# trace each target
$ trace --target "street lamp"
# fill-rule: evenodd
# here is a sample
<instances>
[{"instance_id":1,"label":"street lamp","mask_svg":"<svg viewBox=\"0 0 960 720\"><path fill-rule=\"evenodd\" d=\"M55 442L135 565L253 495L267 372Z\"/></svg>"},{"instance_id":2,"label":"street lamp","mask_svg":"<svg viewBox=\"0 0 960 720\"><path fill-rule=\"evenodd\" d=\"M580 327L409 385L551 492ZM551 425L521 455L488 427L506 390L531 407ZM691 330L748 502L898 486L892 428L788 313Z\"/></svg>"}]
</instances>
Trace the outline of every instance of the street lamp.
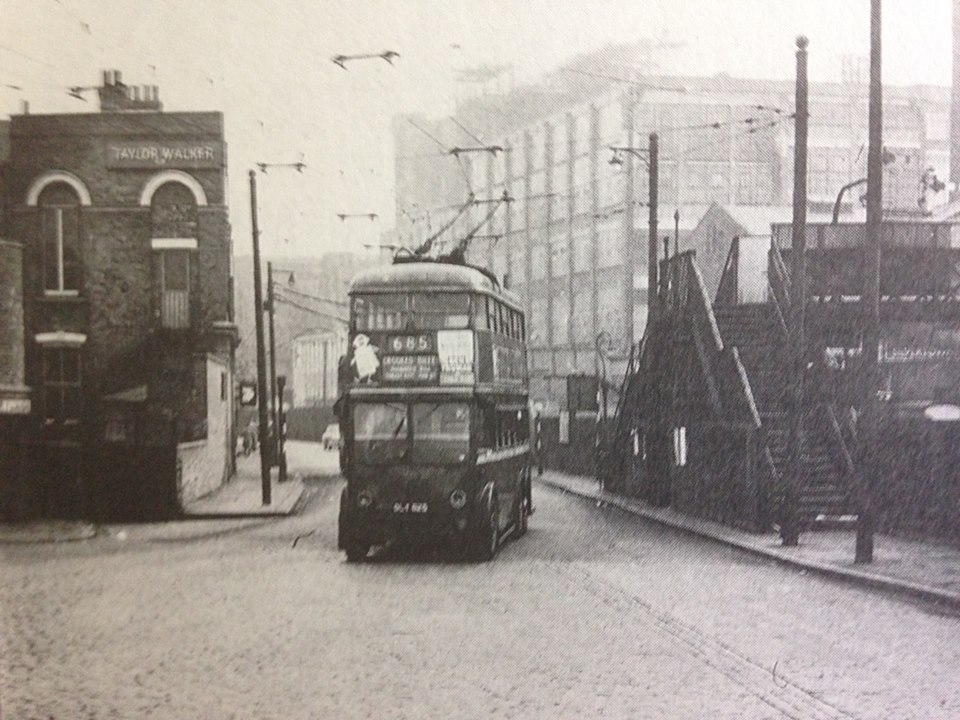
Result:
<instances>
[{"instance_id":1,"label":"street lamp","mask_svg":"<svg viewBox=\"0 0 960 720\"><path fill-rule=\"evenodd\" d=\"M659 141L657 133L650 133L648 149L629 146L609 145L613 155L609 161L611 165L624 165L623 156L636 157L644 162L648 170L649 207L648 228L648 297L647 301L648 313L648 328L656 317L658 297L658 251L657 247L658 205L658 169ZM631 233L633 224L632 209L633 205L632 188L632 166L628 163L627 169L628 177L627 188L631 196L627 198L627 222ZM630 343L633 343L633 283L631 278L629 285L631 298L628 310L629 326L631 330L629 334ZM632 136L632 122L629 132Z\"/></svg>"}]
</instances>

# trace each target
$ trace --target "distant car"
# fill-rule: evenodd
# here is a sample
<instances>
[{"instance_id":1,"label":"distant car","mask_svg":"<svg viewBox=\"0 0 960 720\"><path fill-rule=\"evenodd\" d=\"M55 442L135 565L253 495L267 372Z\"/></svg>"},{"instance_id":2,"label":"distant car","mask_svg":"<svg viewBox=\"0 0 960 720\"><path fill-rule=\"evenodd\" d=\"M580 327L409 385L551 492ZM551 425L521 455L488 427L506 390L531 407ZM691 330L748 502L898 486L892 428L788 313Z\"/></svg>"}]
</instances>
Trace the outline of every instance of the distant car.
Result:
<instances>
[{"instance_id":1,"label":"distant car","mask_svg":"<svg viewBox=\"0 0 960 720\"><path fill-rule=\"evenodd\" d=\"M341 438L340 429L338 424L329 424L322 435L322 441L324 449L329 450L336 448L339 448L342 442Z\"/></svg>"}]
</instances>

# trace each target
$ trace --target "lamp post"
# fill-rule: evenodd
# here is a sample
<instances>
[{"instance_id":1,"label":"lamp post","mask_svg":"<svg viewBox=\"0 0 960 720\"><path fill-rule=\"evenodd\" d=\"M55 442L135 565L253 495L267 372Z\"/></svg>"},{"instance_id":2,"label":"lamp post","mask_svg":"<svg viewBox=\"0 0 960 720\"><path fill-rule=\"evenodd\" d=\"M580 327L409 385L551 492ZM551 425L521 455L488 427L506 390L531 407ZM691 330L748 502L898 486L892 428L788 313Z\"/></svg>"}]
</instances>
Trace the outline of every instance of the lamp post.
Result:
<instances>
[{"instance_id":1,"label":"lamp post","mask_svg":"<svg viewBox=\"0 0 960 720\"><path fill-rule=\"evenodd\" d=\"M865 321L863 347L864 370L866 390L864 400L862 428L860 435L862 461L858 491L858 513L854 563L859 564L872 563L874 554L874 486L877 467L874 454L878 445L879 406L877 393L879 384L880 304L883 156L882 150L883 128L881 28L881 0L870 0L870 79L868 125L867 194L864 252L864 285L862 299Z\"/></svg>"},{"instance_id":2,"label":"lamp post","mask_svg":"<svg viewBox=\"0 0 960 720\"><path fill-rule=\"evenodd\" d=\"M649 138L649 145L647 149L628 146L608 146L614 154L609 163L615 165L623 164L621 154L625 153L640 159L646 164L648 171L649 212L648 221L648 318L647 323L649 327L656 317L658 297L658 249L657 245L658 223L658 149L659 141L657 133L650 133ZM633 307L628 307L628 322L631 329L633 322ZM627 197L628 208L632 208L633 197ZM632 178L632 167L628 164L627 172ZM633 284L631 279L631 298ZM628 188L632 183L628 182ZM632 331L630 337L632 343Z\"/></svg>"}]
</instances>

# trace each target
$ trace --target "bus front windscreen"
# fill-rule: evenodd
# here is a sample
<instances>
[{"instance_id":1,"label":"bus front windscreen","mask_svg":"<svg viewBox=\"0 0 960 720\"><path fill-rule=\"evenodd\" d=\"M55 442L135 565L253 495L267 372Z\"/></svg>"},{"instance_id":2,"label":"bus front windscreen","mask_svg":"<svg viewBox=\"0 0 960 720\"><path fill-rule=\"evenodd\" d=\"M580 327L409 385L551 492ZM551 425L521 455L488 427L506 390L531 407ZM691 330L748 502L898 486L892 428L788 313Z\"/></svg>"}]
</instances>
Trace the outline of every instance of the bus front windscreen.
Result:
<instances>
[{"instance_id":1,"label":"bus front windscreen","mask_svg":"<svg viewBox=\"0 0 960 720\"><path fill-rule=\"evenodd\" d=\"M416 403L412 405L413 428L413 450L412 461L419 464L455 464L464 461L469 450L469 407L466 403L448 402L435 402L433 403Z\"/></svg>"},{"instance_id":2,"label":"bus front windscreen","mask_svg":"<svg viewBox=\"0 0 960 720\"><path fill-rule=\"evenodd\" d=\"M442 465L459 464L465 460L469 451L470 425L469 405L461 402L428 402L409 405L390 403L357 403L354 412L355 457L362 463L368 465L390 464L403 461L425 465Z\"/></svg>"},{"instance_id":3,"label":"bus front windscreen","mask_svg":"<svg viewBox=\"0 0 960 720\"><path fill-rule=\"evenodd\" d=\"M383 464L395 462L402 459L406 454L408 443L407 408L406 404L366 403L358 403L354 411L354 436L357 458L365 464Z\"/></svg>"}]
</instances>

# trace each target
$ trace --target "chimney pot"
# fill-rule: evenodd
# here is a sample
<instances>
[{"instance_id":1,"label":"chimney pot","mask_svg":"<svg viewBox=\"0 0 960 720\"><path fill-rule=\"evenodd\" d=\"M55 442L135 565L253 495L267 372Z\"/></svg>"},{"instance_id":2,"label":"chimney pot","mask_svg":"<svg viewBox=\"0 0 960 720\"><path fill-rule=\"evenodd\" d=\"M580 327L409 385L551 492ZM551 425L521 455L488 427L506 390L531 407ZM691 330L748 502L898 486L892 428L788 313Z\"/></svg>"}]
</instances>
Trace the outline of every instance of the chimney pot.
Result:
<instances>
[{"instance_id":1,"label":"chimney pot","mask_svg":"<svg viewBox=\"0 0 960 720\"><path fill-rule=\"evenodd\" d=\"M122 83L122 75L120 71L119 70L115 70L113 71L114 75L114 84L121 85Z\"/></svg>"},{"instance_id":2,"label":"chimney pot","mask_svg":"<svg viewBox=\"0 0 960 720\"><path fill-rule=\"evenodd\" d=\"M111 85L111 73L109 70L105 70L102 72L103 82L104 87Z\"/></svg>"}]
</instances>

